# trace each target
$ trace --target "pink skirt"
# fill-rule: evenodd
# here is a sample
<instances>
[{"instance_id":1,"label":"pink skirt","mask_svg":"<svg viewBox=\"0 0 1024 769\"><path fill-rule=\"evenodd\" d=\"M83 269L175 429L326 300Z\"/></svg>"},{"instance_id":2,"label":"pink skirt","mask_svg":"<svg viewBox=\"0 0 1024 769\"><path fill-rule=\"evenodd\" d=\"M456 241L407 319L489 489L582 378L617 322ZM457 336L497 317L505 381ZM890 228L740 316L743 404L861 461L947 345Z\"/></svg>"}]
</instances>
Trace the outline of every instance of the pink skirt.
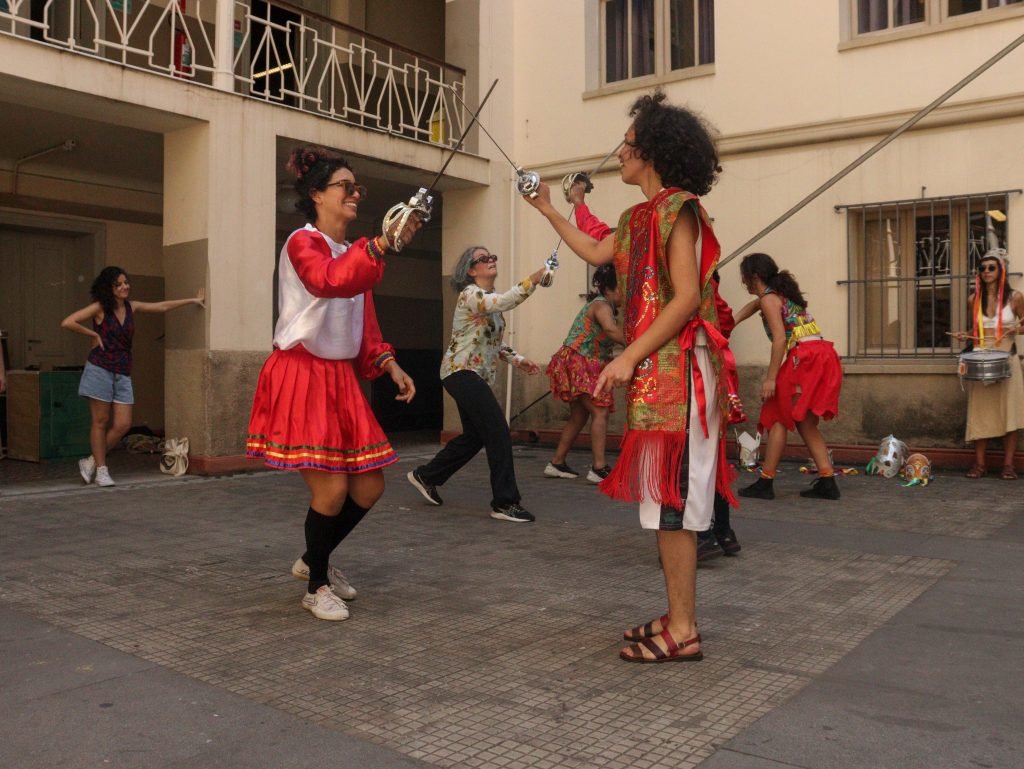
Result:
<instances>
[{"instance_id":1,"label":"pink skirt","mask_svg":"<svg viewBox=\"0 0 1024 769\"><path fill-rule=\"evenodd\" d=\"M832 420L838 414L842 377L841 363L832 343L824 340L815 340L795 344L788 353L776 378L776 391L773 399L763 404L759 419L759 429L763 432L779 421L790 431L796 431L796 422L803 422L810 413L826 420Z\"/></svg>"},{"instance_id":2,"label":"pink skirt","mask_svg":"<svg viewBox=\"0 0 1024 769\"><path fill-rule=\"evenodd\" d=\"M598 378L606 363L600 359L586 358L567 346L562 346L554 355L547 366L546 373L549 378L551 391L556 399L569 403L585 395L590 397L594 405L608 408L614 412L614 394L608 391L594 396L594 391Z\"/></svg>"},{"instance_id":3,"label":"pink skirt","mask_svg":"<svg viewBox=\"0 0 1024 769\"><path fill-rule=\"evenodd\" d=\"M375 418L361 390L351 361L321 359L299 346L288 350L274 349L260 372L248 429L247 456L263 458L268 466L288 470L312 469L335 473L359 473L377 470L396 462L398 458Z\"/></svg>"}]
</instances>

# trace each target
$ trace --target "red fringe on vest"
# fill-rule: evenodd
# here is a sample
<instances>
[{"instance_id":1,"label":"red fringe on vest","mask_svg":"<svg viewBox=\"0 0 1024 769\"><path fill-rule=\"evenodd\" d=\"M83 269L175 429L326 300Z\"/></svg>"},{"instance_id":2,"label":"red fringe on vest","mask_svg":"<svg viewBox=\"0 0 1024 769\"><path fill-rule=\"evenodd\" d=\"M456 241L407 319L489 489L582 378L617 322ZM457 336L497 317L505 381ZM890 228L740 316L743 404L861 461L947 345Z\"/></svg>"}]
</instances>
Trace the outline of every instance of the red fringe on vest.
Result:
<instances>
[{"instance_id":1,"label":"red fringe on vest","mask_svg":"<svg viewBox=\"0 0 1024 769\"><path fill-rule=\"evenodd\" d=\"M686 455L687 433L679 432L631 430L624 436L619 457L609 476L599 484L599 491L614 499L630 502L639 502L646 491L653 500L677 510L683 510L685 501L682 495L682 482ZM730 487L738 472L726 460L726 442L719 439L715 489L733 506L738 506L738 501Z\"/></svg>"}]
</instances>

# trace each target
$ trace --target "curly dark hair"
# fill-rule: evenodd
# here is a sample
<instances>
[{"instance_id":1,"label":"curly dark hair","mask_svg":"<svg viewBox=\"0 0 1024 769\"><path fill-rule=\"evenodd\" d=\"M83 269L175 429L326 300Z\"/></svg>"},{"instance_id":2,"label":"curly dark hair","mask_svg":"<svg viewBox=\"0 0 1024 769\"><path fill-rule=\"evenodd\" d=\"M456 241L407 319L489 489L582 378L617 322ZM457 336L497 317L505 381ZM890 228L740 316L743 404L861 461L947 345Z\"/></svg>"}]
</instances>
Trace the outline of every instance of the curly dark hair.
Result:
<instances>
[{"instance_id":1,"label":"curly dark hair","mask_svg":"<svg viewBox=\"0 0 1024 769\"><path fill-rule=\"evenodd\" d=\"M105 314L113 313L116 309L116 301L113 291L114 285L122 274L128 276L124 270L116 266L107 266L97 275L92 284L90 290L91 297L100 304Z\"/></svg>"},{"instance_id":2,"label":"curly dark hair","mask_svg":"<svg viewBox=\"0 0 1024 769\"><path fill-rule=\"evenodd\" d=\"M629 115L633 120L635 139L633 145L642 160L651 160L665 187L678 187L699 196L706 195L715 183L721 170L717 148L708 125L702 118L687 109L666 103L666 96L660 89L651 94L640 97L631 106Z\"/></svg>"},{"instance_id":3,"label":"curly dark hair","mask_svg":"<svg viewBox=\"0 0 1024 769\"><path fill-rule=\"evenodd\" d=\"M311 197L311 192L324 190L334 173L339 169L353 169L343 156L332 150L319 146L301 146L292 150L286 167L296 178L294 186L298 196L295 206L297 211L303 214L308 222L315 222L317 217L315 204Z\"/></svg>"},{"instance_id":4,"label":"curly dark hair","mask_svg":"<svg viewBox=\"0 0 1024 769\"><path fill-rule=\"evenodd\" d=\"M748 281L755 276L759 277L765 284L769 288L779 295L795 303L803 309L807 307L807 301L803 295L796 280L788 270L780 270L776 263L769 255L762 253L756 253L745 256L742 260L740 266L740 272L744 281Z\"/></svg>"},{"instance_id":5,"label":"curly dark hair","mask_svg":"<svg viewBox=\"0 0 1024 769\"><path fill-rule=\"evenodd\" d=\"M617 284L617 278L614 265L610 263L601 266L596 269L592 277L591 284L594 290L587 294L587 300L591 301L599 296L603 296L606 291L613 290Z\"/></svg>"}]
</instances>

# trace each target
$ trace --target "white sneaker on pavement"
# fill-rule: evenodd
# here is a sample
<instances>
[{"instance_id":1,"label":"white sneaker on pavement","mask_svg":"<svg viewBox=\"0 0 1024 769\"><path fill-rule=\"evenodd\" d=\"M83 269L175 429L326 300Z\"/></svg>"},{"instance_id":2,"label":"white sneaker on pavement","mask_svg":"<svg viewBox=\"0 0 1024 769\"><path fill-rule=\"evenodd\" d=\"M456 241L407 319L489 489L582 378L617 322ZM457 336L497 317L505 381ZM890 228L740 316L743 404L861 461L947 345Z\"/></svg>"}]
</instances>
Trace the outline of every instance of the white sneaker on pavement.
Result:
<instances>
[{"instance_id":1,"label":"white sneaker on pavement","mask_svg":"<svg viewBox=\"0 0 1024 769\"><path fill-rule=\"evenodd\" d=\"M345 600L354 600L357 596L357 592L341 571L332 565L328 565L328 578L336 594ZM295 562L292 567L291 572L295 578L308 581L309 577L309 568L301 556Z\"/></svg>"},{"instance_id":2,"label":"white sneaker on pavement","mask_svg":"<svg viewBox=\"0 0 1024 769\"><path fill-rule=\"evenodd\" d=\"M96 485L103 487L111 487L116 485L110 475L107 466L101 466L96 468L96 474L95 479Z\"/></svg>"},{"instance_id":3,"label":"white sneaker on pavement","mask_svg":"<svg viewBox=\"0 0 1024 769\"><path fill-rule=\"evenodd\" d=\"M316 618L331 621L340 621L349 618L349 612L345 603L334 593L329 585L323 585L314 594L306 593L302 599L302 606L313 614Z\"/></svg>"},{"instance_id":4,"label":"white sneaker on pavement","mask_svg":"<svg viewBox=\"0 0 1024 769\"><path fill-rule=\"evenodd\" d=\"M90 456L79 460L78 463L79 472L84 482L88 484L92 483L96 470L96 466L94 458L90 454Z\"/></svg>"}]
</instances>

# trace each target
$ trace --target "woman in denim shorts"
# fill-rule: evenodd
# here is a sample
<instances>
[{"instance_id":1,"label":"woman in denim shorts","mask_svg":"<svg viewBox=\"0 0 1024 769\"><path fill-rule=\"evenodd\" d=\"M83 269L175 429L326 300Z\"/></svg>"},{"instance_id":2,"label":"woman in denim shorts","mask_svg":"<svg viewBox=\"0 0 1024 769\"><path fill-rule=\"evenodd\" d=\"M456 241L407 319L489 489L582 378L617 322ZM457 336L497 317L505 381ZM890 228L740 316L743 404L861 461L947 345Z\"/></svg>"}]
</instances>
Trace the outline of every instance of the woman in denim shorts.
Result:
<instances>
[{"instance_id":1,"label":"woman in denim shorts","mask_svg":"<svg viewBox=\"0 0 1024 769\"><path fill-rule=\"evenodd\" d=\"M163 313L191 303L205 308L205 289L199 288L195 298L157 302L128 302L130 286L126 273L120 267L108 266L99 273L90 288L94 302L64 318L62 328L91 337L93 344L80 381L79 395L89 399L91 415L90 444L92 455L79 461L79 472L86 483L96 482L100 486L114 486L105 461L107 451L119 442L131 426L134 399L131 376L134 312ZM81 324L91 320L91 328Z\"/></svg>"}]
</instances>

